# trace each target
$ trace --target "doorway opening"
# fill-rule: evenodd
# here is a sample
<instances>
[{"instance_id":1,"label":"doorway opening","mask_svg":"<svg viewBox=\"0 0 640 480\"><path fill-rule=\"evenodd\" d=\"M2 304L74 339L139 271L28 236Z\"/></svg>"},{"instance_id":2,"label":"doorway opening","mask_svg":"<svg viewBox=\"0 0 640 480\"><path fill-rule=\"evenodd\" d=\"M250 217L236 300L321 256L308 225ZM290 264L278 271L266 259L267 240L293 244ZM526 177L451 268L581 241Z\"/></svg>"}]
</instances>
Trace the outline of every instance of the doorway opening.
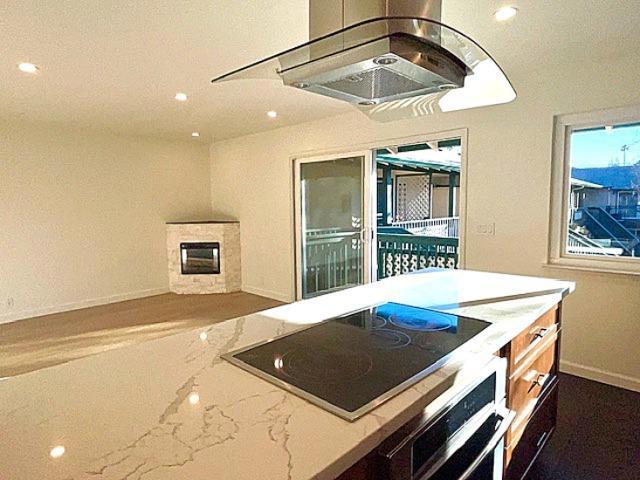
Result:
<instances>
[{"instance_id":1,"label":"doorway opening","mask_svg":"<svg viewBox=\"0 0 640 480\"><path fill-rule=\"evenodd\" d=\"M376 194L376 278L380 279L431 267L459 269L460 261L460 212L462 156L462 146L461 137L443 140L409 145L389 147L375 150L376 179L377 183Z\"/></svg>"}]
</instances>

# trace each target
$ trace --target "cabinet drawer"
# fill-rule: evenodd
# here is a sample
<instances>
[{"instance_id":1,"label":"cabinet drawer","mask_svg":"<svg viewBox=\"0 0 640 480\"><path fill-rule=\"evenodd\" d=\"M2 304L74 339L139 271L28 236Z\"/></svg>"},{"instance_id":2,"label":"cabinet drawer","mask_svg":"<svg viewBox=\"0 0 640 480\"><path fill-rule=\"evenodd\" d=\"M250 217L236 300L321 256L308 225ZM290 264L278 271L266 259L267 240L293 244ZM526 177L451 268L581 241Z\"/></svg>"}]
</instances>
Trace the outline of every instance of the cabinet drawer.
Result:
<instances>
[{"instance_id":1,"label":"cabinet drawer","mask_svg":"<svg viewBox=\"0 0 640 480\"><path fill-rule=\"evenodd\" d=\"M521 480L527 473L530 467L552 434L556 423L558 392L557 382L555 382L545 395L529 422L527 427L518 442L508 444L506 451L506 459L508 466L505 477L506 480Z\"/></svg>"},{"instance_id":2,"label":"cabinet drawer","mask_svg":"<svg viewBox=\"0 0 640 480\"><path fill-rule=\"evenodd\" d=\"M542 394L555 379L555 365L557 332L553 336L545 338L544 342L527 359L526 363L522 363L509 382L508 390L508 407L516 412L516 416L507 436L507 442L509 443L518 438L537 405Z\"/></svg>"},{"instance_id":3,"label":"cabinet drawer","mask_svg":"<svg viewBox=\"0 0 640 480\"><path fill-rule=\"evenodd\" d=\"M518 368L519 364L525 361L527 356L537 349L535 348L545 341L548 336L552 336L554 332L558 330L557 309L557 305L540 317L529 327L512 340L509 362L510 372L514 372Z\"/></svg>"}]
</instances>

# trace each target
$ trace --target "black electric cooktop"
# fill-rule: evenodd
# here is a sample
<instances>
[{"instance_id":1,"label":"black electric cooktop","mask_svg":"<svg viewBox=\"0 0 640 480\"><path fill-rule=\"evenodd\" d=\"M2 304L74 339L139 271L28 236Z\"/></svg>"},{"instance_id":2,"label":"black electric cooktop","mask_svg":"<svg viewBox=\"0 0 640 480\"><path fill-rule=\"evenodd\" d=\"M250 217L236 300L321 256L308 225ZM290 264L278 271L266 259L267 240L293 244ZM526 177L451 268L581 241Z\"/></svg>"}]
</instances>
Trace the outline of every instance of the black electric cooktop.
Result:
<instances>
[{"instance_id":1,"label":"black electric cooktop","mask_svg":"<svg viewBox=\"0 0 640 480\"><path fill-rule=\"evenodd\" d=\"M395 303L385 304L331 319L304 329L224 355L225 359L346 419L352 421L426 376L444 364L452 352L489 326L488 322Z\"/></svg>"}]
</instances>

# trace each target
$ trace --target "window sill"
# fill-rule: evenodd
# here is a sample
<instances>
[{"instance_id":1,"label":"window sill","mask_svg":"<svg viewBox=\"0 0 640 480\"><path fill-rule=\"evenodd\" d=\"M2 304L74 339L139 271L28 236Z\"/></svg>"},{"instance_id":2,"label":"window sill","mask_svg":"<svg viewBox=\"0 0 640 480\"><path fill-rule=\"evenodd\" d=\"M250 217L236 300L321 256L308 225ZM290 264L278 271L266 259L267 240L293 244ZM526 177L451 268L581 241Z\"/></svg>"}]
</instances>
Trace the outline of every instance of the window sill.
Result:
<instances>
[{"instance_id":1,"label":"window sill","mask_svg":"<svg viewBox=\"0 0 640 480\"><path fill-rule=\"evenodd\" d=\"M600 262L596 260L582 260L564 259L560 259L550 260L543 264L543 268L582 271L592 273L621 275L640 276L640 261L638 265L612 265L607 262Z\"/></svg>"}]
</instances>

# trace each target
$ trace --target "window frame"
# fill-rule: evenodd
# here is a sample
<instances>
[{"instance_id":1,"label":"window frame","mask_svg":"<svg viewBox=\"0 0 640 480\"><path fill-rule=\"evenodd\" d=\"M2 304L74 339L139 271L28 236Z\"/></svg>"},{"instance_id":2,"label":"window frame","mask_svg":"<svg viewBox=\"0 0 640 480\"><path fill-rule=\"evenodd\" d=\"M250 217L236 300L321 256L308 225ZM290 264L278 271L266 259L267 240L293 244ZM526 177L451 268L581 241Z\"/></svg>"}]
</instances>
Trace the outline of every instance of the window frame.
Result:
<instances>
[{"instance_id":1,"label":"window frame","mask_svg":"<svg viewBox=\"0 0 640 480\"><path fill-rule=\"evenodd\" d=\"M549 224L550 232L547 264L554 267L593 271L608 273L620 273L636 275L640 275L640 257L633 259L626 257L601 257L573 254L567 253L568 221L568 211L570 200L570 188L571 166L570 161L571 133L576 130L601 127L605 125L616 125L640 123L640 105L607 109L589 112L558 115L554 117L550 215Z\"/></svg>"}]
</instances>

